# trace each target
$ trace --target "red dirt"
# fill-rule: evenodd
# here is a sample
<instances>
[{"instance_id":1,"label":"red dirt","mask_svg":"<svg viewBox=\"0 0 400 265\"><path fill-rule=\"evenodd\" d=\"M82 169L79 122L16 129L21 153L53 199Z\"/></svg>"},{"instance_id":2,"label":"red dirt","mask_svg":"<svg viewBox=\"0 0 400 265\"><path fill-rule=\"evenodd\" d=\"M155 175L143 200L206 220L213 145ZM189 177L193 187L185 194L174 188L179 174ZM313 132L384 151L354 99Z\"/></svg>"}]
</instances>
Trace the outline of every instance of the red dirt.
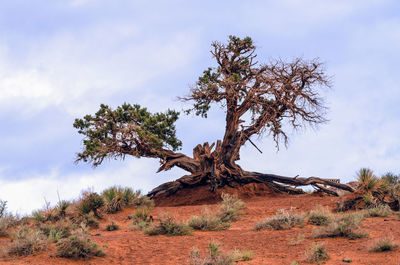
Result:
<instances>
[{"instance_id":1,"label":"red dirt","mask_svg":"<svg viewBox=\"0 0 400 265\"><path fill-rule=\"evenodd\" d=\"M300 211L305 212L310 210L318 204L332 208L340 198L308 195L269 195L266 189L264 195L245 199L243 194L240 194L247 206L240 221L234 222L228 230L208 232L194 232L192 236L171 237L165 236L147 236L141 231L130 231L128 216L133 213L134 209L126 209L118 214L108 215L101 221L100 228L90 231L91 238L101 246L105 245L106 256L85 260L74 260L50 257L50 251L33 256L8 260L0 260L0 264L144 264L188 264L188 256L193 247L200 249L201 254L205 254L207 244L212 241L221 243L223 249L228 251L236 249L243 250L251 250L254 255L253 260L246 262L239 262L239 264L291 264L294 260L301 264L306 263L305 251L309 249L313 242L324 243L330 258L326 264L346 264L342 259L352 259L351 264L386 264L391 265L400 264L400 250L380 253L373 253L368 250L376 239L385 237L389 235L394 237L396 243L400 244L400 224L399 219L396 215L385 218L367 218L362 224L362 228L370 232L370 238L351 240L343 238L334 238L314 239L312 235L313 225L306 225L302 228L295 228L290 230L276 231L271 230L253 231L254 223L274 214L279 208L289 209L293 207ZM179 220L188 220L190 216L199 214L204 206L198 205L173 207L157 206L152 211L153 215L158 216L165 212L169 212ZM185 193L188 199L195 203L201 203L204 197L195 196L193 191ZM106 225L113 221L120 226L120 230L109 232L104 231ZM298 234L304 234L305 239L294 246L290 244L292 238L296 239ZM175 204L182 204L184 199L171 198L171 202ZM0 237L0 246L4 246L9 240ZM209 196L210 201L216 201L216 196ZM253 193L263 193L257 187ZM209 208L214 209L216 204L208 204ZM245 187L249 192L252 187Z\"/></svg>"}]
</instances>

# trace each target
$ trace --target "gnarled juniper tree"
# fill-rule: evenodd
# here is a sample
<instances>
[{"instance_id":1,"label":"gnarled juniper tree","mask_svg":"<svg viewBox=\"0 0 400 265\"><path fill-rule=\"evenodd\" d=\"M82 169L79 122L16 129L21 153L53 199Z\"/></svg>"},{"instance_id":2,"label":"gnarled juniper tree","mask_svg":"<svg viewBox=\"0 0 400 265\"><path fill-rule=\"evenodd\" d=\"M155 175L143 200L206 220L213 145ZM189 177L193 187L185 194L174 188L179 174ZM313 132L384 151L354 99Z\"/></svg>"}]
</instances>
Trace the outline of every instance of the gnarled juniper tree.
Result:
<instances>
[{"instance_id":1,"label":"gnarled juniper tree","mask_svg":"<svg viewBox=\"0 0 400 265\"><path fill-rule=\"evenodd\" d=\"M148 196L168 196L183 188L204 185L209 185L212 191L226 185L253 183L265 183L274 190L295 193L303 193L297 186L311 185L328 193L336 193L320 185L329 185L341 189L352 191L351 186L335 183L314 177L306 178L293 178L245 171L235 162L239 160L240 148L255 135L261 136L266 133L272 136L278 148L280 140L286 145L288 138L285 129L317 125L324 122L325 106L318 92L322 87L330 86L322 64L316 59L311 61L297 59L288 63L278 59L268 64L259 64L256 60L255 47L250 37L242 39L230 35L228 44L216 42L212 43L212 54L217 63L216 67L206 69L188 95L180 100L193 102L193 107L185 112L205 117L213 104L220 104L226 111L226 124L224 138L211 144L205 143L194 148L192 157L175 151L181 147L181 141L176 138L175 122L180 114L170 109L165 113L152 113L138 105L125 104L113 110L106 105L101 105L99 111L93 115L88 115L81 119L76 119L74 126L83 137L84 150L78 154L77 161L89 162L95 166L100 165L105 158L122 158L128 156L160 158L161 166L158 171L167 170L176 166L191 173L174 181L163 184L151 191Z\"/></svg>"}]
</instances>

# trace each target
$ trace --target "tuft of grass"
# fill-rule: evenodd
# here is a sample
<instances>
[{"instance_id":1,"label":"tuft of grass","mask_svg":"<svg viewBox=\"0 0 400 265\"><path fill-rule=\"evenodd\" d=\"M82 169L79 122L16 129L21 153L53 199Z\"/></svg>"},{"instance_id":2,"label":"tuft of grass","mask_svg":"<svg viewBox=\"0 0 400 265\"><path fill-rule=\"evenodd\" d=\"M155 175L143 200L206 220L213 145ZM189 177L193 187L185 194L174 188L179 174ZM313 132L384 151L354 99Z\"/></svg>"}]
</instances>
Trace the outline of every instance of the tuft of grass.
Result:
<instances>
[{"instance_id":1,"label":"tuft of grass","mask_svg":"<svg viewBox=\"0 0 400 265\"><path fill-rule=\"evenodd\" d=\"M151 217L150 213L151 209L147 207L140 207L138 208L137 208L134 214L128 217L128 218L133 220L131 225L131 229L136 230L144 230L150 226L152 221L150 217Z\"/></svg>"},{"instance_id":2,"label":"tuft of grass","mask_svg":"<svg viewBox=\"0 0 400 265\"><path fill-rule=\"evenodd\" d=\"M311 210L307 215L308 219L308 223L316 225L323 226L328 224L332 221L333 217L332 213L330 212L328 208L325 208L320 205L318 205L315 209Z\"/></svg>"},{"instance_id":3,"label":"tuft of grass","mask_svg":"<svg viewBox=\"0 0 400 265\"><path fill-rule=\"evenodd\" d=\"M5 237L9 235L9 229L16 226L19 222L18 218L14 216L11 214L4 214L0 219L0 237Z\"/></svg>"},{"instance_id":4,"label":"tuft of grass","mask_svg":"<svg viewBox=\"0 0 400 265\"><path fill-rule=\"evenodd\" d=\"M41 210L34 210L32 213L32 218L38 223L43 223L45 221L45 217L42 212Z\"/></svg>"},{"instance_id":5,"label":"tuft of grass","mask_svg":"<svg viewBox=\"0 0 400 265\"><path fill-rule=\"evenodd\" d=\"M100 218L99 213L97 212L100 208L104 206L104 201L102 197L98 194L94 192L87 191L82 193L82 197L78 203L77 208L81 214L86 215L92 212L96 217Z\"/></svg>"},{"instance_id":6,"label":"tuft of grass","mask_svg":"<svg viewBox=\"0 0 400 265\"><path fill-rule=\"evenodd\" d=\"M40 251L43 251L47 246L46 236L42 232L38 230L31 230L27 227L21 227L12 237L12 241L10 245L5 249L5 255L10 257L15 256L27 256Z\"/></svg>"},{"instance_id":7,"label":"tuft of grass","mask_svg":"<svg viewBox=\"0 0 400 265\"><path fill-rule=\"evenodd\" d=\"M222 222L222 220L217 216L216 216L206 208L204 208L200 216L194 216L189 219L188 225L194 229L196 230L211 231L216 231L228 229L230 226L230 224L226 222Z\"/></svg>"},{"instance_id":8,"label":"tuft of grass","mask_svg":"<svg viewBox=\"0 0 400 265\"><path fill-rule=\"evenodd\" d=\"M387 237L377 241L372 247L370 250L371 251L376 252L380 252L391 251L399 247L398 246L398 245L393 242L393 237Z\"/></svg>"},{"instance_id":9,"label":"tuft of grass","mask_svg":"<svg viewBox=\"0 0 400 265\"><path fill-rule=\"evenodd\" d=\"M359 238L368 237L368 233L360 229L359 227L364 218L364 215L360 213L352 213L338 216L327 226L321 229L313 230L313 235L318 238L331 237L345 237L351 239L355 239Z\"/></svg>"},{"instance_id":10,"label":"tuft of grass","mask_svg":"<svg viewBox=\"0 0 400 265\"><path fill-rule=\"evenodd\" d=\"M374 173L371 169L367 168L361 168L357 173L357 178L360 185L359 188L362 191L366 193L370 193L378 191L380 188L382 183L380 179L374 175Z\"/></svg>"},{"instance_id":11,"label":"tuft of grass","mask_svg":"<svg viewBox=\"0 0 400 265\"><path fill-rule=\"evenodd\" d=\"M294 213L293 209L289 210L289 211L282 209L280 209L275 216L273 216L257 223L254 229L258 231L258 230L267 229L281 230L290 229L293 227L302 225L304 221L305 216L302 214Z\"/></svg>"},{"instance_id":12,"label":"tuft of grass","mask_svg":"<svg viewBox=\"0 0 400 265\"><path fill-rule=\"evenodd\" d=\"M119 230L119 226L113 222L112 223L107 225L106 227L106 231L112 231Z\"/></svg>"},{"instance_id":13,"label":"tuft of grass","mask_svg":"<svg viewBox=\"0 0 400 265\"><path fill-rule=\"evenodd\" d=\"M297 245L302 242L305 238L305 235L303 233L299 233L297 236L297 239L293 238L290 239L290 245L293 246Z\"/></svg>"},{"instance_id":14,"label":"tuft of grass","mask_svg":"<svg viewBox=\"0 0 400 265\"><path fill-rule=\"evenodd\" d=\"M69 201L65 200L60 200L57 205L56 208L56 214L60 217L64 217L66 216L66 212L67 208L72 204Z\"/></svg>"},{"instance_id":15,"label":"tuft of grass","mask_svg":"<svg viewBox=\"0 0 400 265\"><path fill-rule=\"evenodd\" d=\"M365 217L387 217L393 214L392 210L391 209L388 205L378 205L374 207L366 209L364 212Z\"/></svg>"},{"instance_id":16,"label":"tuft of grass","mask_svg":"<svg viewBox=\"0 0 400 265\"><path fill-rule=\"evenodd\" d=\"M68 223L61 223L63 224L51 225L40 225L39 229L48 239L50 241L55 243L59 241L60 239L65 238L66 238L71 235L72 225Z\"/></svg>"},{"instance_id":17,"label":"tuft of grass","mask_svg":"<svg viewBox=\"0 0 400 265\"><path fill-rule=\"evenodd\" d=\"M200 255L200 251L196 248L193 249L190 254L190 259L189 263L192 265L232 265L239 261L250 261L253 257L253 253L247 250L243 251L235 250L231 252L224 252L221 250L221 246L217 243L210 242L207 247L207 256L203 257Z\"/></svg>"},{"instance_id":18,"label":"tuft of grass","mask_svg":"<svg viewBox=\"0 0 400 265\"><path fill-rule=\"evenodd\" d=\"M155 235L179 236L187 235L191 235L193 231L191 227L190 227L186 224L182 222L176 222L175 220L172 216L168 215L164 215L160 220L161 221L157 224L153 225L146 229L145 228L145 233L152 236Z\"/></svg>"},{"instance_id":19,"label":"tuft of grass","mask_svg":"<svg viewBox=\"0 0 400 265\"><path fill-rule=\"evenodd\" d=\"M237 195L227 194L223 193L221 196L222 200L218 210L217 217L220 219L222 223L227 223L235 221L237 221L243 213L242 214L242 209L244 209L245 205L243 201L239 199L238 199Z\"/></svg>"},{"instance_id":20,"label":"tuft of grass","mask_svg":"<svg viewBox=\"0 0 400 265\"><path fill-rule=\"evenodd\" d=\"M306 253L307 255L307 261L319 264L325 263L329 258L329 256L326 250L324 245L314 243L308 253Z\"/></svg>"},{"instance_id":21,"label":"tuft of grass","mask_svg":"<svg viewBox=\"0 0 400 265\"><path fill-rule=\"evenodd\" d=\"M98 249L97 244L93 242L84 234L76 234L60 240L57 244L57 250L55 256L59 257L68 258L88 258L94 256L103 256L106 254L102 250Z\"/></svg>"}]
</instances>

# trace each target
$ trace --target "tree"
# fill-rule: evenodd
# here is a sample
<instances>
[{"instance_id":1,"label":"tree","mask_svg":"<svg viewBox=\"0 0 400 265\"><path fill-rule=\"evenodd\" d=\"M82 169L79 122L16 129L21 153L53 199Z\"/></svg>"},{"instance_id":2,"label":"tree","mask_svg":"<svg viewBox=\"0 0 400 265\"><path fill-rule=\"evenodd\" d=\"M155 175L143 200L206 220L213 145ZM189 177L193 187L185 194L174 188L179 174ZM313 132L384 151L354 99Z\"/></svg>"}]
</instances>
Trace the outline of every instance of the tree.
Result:
<instances>
[{"instance_id":1,"label":"tree","mask_svg":"<svg viewBox=\"0 0 400 265\"><path fill-rule=\"evenodd\" d=\"M180 100L193 102L193 107L185 111L206 118L209 110L213 104L219 104L226 112L226 125L223 139L211 144L207 143L197 145L193 150L193 158L175 151L181 147L181 141L176 138L175 122L180 114L172 110L162 113L152 114L138 105L124 104L113 111L109 106L101 105L99 110L94 116L88 115L81 119L76 119L74 126L83 137L84 150L78 154L77 161L88 162L96 166L100 165L105 158L124 158L126 154L138 157L151 157L160 159L161 166L158 171L167 170L175 166L182 168L190 173L174 181L165 183L148 193L150 197L162 195L168 196L183 188L204 185L209 185L212 191L227 185L254 183L264 183L278 192L303 193L297 186L312 185L316 188L332 194L337 193L320 185L329 185L343 190L354 191L350 186L336 183L315 177L305 178L295 178L245 171L235 162L239 160L240 148L254 136L272 135L278 149L281 141L286 145L288 140L287 130L294 129L305 126L315 126L325 122L325 105L318 91L323 87L329 86L329 82L321 63L317 59L306 61L300 58L288 63L278 59L267 64L259 64L256 60L255 47L251 38L247 37L242 39L231 35L227 44L216 42L212 43L212 54L217 63L216 67L205 70L187 96Z\"/></svg>"}]
</instances>

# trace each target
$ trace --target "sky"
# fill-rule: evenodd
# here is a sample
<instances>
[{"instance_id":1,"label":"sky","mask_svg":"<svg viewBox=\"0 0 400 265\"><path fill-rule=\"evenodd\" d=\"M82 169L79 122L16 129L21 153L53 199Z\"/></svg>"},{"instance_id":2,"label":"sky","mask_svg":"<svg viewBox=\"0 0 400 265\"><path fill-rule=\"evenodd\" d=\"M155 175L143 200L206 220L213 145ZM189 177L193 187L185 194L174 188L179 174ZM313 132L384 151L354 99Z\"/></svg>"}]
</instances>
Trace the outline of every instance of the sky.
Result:
<instances>
[{"instance_id":1,"label":"sky","mask_svg":"<svg viewBox=\"0 0 400 265\"><path fill-rule=\"evenodd\" d=\"M128 186L147 192L158 185L181 177L185 172L178 168L156 174L159 163L157 159L127 158L123 161L106 161L96 169L84 163L74 164L76 153L82 150L82 138L72 126L74 119L95 113L101 103L115 107L125 102L144 106L153 112L164 111L170 108L180 111L188 106L177 100L177 96L185 96L204 70L215 65L210 53L210 44L214 41L226 42L228 35L249 36L255 41L259 61L264 64L277 57L289 61L297 57L308 59L318 58L325 63L326 71L332 81L332 88L322 91L329 108L327 117L330 121L316 129L307 129L290 133L290 143L277 152L271 137L253 139L262 151L262 155L249 144L242 148L240 164L244 169L290 176L340 178L342 183L354 180L358 169L369 166L378 176L387 172L400 173L400 78L398 62L400 58L400 2L395 0L341 0L193 1L60 0L42 1L1 0L0 8L0 199L8 201L9 211L25 214L43 207L46 201L56 204L58 198L71 200L78 197L82 190L91 189L99 192L112 185ZM199 143L215 141L222 138L224 131L224 111L214 106L206 119L182 114L176 125L178 137L184 142L182 152L191 155L193 147Z\"/></svg>"}]
</instances>

